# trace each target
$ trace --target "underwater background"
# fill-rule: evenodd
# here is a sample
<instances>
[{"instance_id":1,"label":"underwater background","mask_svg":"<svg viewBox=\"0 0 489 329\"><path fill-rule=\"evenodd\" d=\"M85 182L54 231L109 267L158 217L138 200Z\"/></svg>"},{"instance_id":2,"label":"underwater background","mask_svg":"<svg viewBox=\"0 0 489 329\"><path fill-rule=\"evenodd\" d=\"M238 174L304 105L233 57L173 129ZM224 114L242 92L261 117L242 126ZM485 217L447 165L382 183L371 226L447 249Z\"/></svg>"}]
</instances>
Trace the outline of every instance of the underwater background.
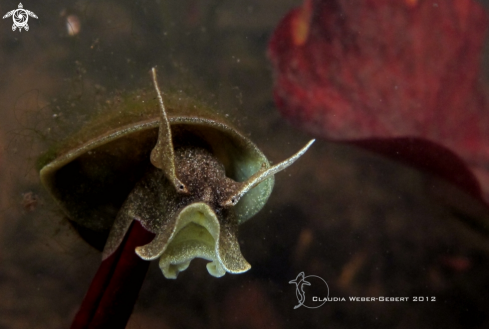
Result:
<instances>
[{"instance_id":1,"label":"underwater background","mask_svg":"<svg viewBox=\"0 0 489 329\"><path fill-rule=\"evenodd\" d=\"M274 104L272 67L267 57L268 42L275 28L291 8L301 5L302 1L209 1L187 0L178 2L162 1L65 1L23 2L24 8L33 11L39 19L29 18L29 31L12 31L10 18L0 22L0 328L65 328L69 326L101 261L100 254L81 239L41 186L35 167L36 159L51 144L61 140L125 93L153 87L149 70L157 65L161 89L206 102L231 121L254 142L274 164L293 154L312 137L281 117ZM352 146L319 139L301 160L276 177L275 187L268 203L256 216L240 227L239 236L242 253L253 267L247 273L214 278L208 274L203 260L195 260L175 281L164 279L156 261L151 265L127 328L297 328L350 327L401 328L483 328L489 325L487 292L489 288L489 235L478 226L474 226L471 212L453 208L436 191L449 187L438 178ZM410 302L329 302L317 309L293 308L297 303L295 286L289 283L301 272L322 277L328 284L330 297L371 296L410 297ZM489 75L489 58L485 50L479 75L484 82ZM18 6L16 1L3 1L0 5L2 15ZM414 296L436 297L436 302L412 302Z\"/></svg>"}]
</instances>

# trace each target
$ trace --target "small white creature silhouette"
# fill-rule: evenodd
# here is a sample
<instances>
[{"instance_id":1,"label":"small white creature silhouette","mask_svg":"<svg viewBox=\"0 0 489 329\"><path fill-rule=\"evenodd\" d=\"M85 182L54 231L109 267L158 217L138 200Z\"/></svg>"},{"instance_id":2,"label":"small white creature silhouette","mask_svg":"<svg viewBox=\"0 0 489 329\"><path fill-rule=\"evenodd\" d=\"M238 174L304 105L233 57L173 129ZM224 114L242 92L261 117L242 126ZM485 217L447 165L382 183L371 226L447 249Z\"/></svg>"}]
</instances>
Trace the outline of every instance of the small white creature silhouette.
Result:
<instances>
[{"instance_id":1,"label":"small white creature silhouette","mask_svg":"<svg viewBox=\"0 0 489 329\"><path fill-rule=\"evenodd\" d=\"M29 29L29 27L27 23L28 21L28 17L30 16L37 19L38 17L32 12L28 10L23 9L23 4L19 2L18 9L13 10L4 15L3 18L4 19L8 17L13 16L13 20L12 31L15 31L17 27L18 28L20 33L23 27L27 32Z\"/></svg>"},{"instance_id":2,"label":"small white creature silhouette","mask_svg":"<svg viewBox=\"0 0 489 329\"><path fill-rule=\"evenodd\" d=\"M299 304L293 307L296 309L301 306L304 305L305 299L305 294L303 286L306 285L310 287L311 283L307 281L305 281L305 276L304 272L300 272L296 278L297 279L289 281L289 285L290 284L294 283L296 286L296 296L298 300Z\"/></svg>"}]
</instances>

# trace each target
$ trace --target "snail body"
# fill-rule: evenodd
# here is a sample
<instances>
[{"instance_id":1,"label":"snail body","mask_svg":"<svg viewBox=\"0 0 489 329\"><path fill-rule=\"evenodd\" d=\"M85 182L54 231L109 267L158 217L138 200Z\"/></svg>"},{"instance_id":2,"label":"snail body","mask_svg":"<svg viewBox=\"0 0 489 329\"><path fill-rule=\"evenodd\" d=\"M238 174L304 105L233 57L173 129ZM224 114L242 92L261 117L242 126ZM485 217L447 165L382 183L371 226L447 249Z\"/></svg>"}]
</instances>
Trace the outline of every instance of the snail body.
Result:
<instances>
[{"instance_id":1,"label":"snail body","mask_svg":"<svg viewBox=\"0 0 489 329\"><path fill-rule=\"evenodd\" d=\"M136 249L136 253L145 260L160 259L160 267L166 278L174 278L189 266L192 259L197 257L209 260L207 268L211 275L219 277L227 273L243 273L251 267L241 254L237 238L238 226L256 214L265 204L273 188L274 174L290 165L304 153L313 141L289 159L272 166L256 145L217 115L197 107L173 106L165 107L156 79L156 73L154 68L152 72L158 104L151 102L133 112L129 103L117 116L99 120L73 136L44 159L40 172L41 181L83 237L96 246L104 245L103 258L110 256L121 243L133 220L138 220L144 228L156 235L153 241Z\"/></svg>"}]
</instances>

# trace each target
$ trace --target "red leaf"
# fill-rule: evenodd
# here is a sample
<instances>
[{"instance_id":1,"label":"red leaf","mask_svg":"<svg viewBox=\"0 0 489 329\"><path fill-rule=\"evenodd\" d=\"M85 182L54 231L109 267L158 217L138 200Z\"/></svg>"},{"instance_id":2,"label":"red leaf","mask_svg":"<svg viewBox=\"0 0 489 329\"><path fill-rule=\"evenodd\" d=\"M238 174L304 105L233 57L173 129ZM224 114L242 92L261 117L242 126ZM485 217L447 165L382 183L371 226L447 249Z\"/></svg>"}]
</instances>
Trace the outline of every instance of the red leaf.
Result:
<instances>
[{"instance_id":1,"label":"red leaf","mask_svg":"<svg viewBox=\"0 0 489 329\"><path fill-rule=\"evenodd\" d=\"M282 21L274 32L269 45L269 56L274 67L275 79L274 97L279 110L292 123L316 135L333 140L364 140L361 145L441 176L473 195L482 197L474 174L482 183L486 200L489 200L489 172L489 114L488 102L479 81L479 63L488 21L485 10L473 0L432 1L416 0L361 0L357 1L341 0L306 0L302 7L291 11ZM416 140L418 152L410 152L409 157L397 158L395 152L411 148L401 143ZM426 151L419 147L422 141L428 142ZM435 159L441 152L445 161ZM427 169L423 162L431 164Z\"/></svg>"}]
</instances>

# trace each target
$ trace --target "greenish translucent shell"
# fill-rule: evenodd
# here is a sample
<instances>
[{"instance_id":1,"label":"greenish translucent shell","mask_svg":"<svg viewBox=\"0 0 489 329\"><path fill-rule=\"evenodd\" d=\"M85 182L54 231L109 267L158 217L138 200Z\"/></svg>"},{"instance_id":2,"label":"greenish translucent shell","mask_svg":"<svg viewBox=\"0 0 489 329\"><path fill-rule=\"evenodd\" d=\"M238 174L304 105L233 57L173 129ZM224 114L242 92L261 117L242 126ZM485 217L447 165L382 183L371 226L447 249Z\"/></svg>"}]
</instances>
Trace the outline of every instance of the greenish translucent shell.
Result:
<instances>
[{"instance_id":1,"label":"greenish translucent shell","mask_svg":"<svg viewBox=\"0 0 489 329\"><path fill-rule=\"evenodd\" d=\"M61 144L55 146L39 160L41 182L59 204L72 222L80 229L97 232L106 237L114 221L119 210L136 183L150 166L150 154L157 141L160 113L156 99L143 95L129 96L113 106L110 110L96 118ZM165 99L171 130L186 131L200 138L209 145L213 154L224 164L227 176L239 182L244 181L261 169L270 167L269 162L255 144L215 113L185 100ZM257 213L265 204L273 188L274 179L272 175L245 194L235 207L239 223L242 223Z\"/></svg>"}]
</instances>

